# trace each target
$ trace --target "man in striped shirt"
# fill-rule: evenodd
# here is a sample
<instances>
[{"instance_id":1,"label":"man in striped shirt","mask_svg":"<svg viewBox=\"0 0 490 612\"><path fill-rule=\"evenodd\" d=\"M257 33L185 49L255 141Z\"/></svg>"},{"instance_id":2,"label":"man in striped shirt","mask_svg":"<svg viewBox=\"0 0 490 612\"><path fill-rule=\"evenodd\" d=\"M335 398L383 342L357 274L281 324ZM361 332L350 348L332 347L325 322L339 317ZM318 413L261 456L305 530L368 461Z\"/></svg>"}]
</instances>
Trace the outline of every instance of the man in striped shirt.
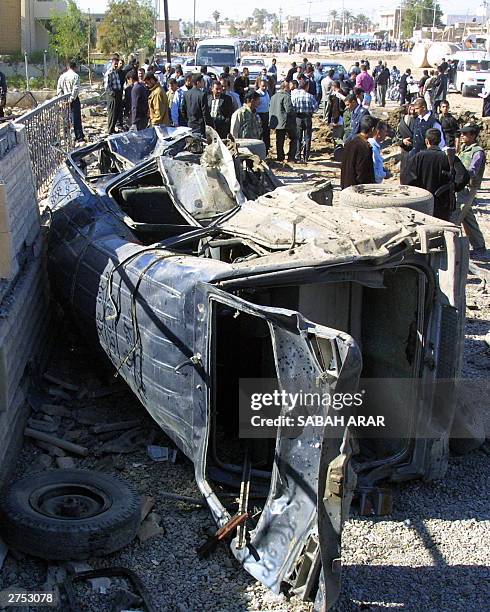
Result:
<instances>
[{"instance_id":1,"label":"man in striped shirt","mask_svg":"<svg viewBox=\"0 0 490 612\"><path fill-rule=\"evenodd\" d=\"M291 102L296 113L297 143L297 149L295 159L296 162L307 162L310 154L312 133L312 119L313 113L318 109L318 103L315 97L308 92L309 84L307 79L303 73L298 76L298 89L291 91Z\"/></svg>"}]
</instances>

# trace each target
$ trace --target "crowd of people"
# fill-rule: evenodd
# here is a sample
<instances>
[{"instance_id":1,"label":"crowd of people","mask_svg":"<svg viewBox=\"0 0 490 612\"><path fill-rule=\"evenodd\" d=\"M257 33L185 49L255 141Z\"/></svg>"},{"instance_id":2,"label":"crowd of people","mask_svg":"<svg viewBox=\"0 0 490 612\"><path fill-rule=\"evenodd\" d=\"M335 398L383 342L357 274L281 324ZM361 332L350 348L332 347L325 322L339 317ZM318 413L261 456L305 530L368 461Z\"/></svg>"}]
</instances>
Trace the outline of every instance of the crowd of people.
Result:
<instances>
[{"instance_id":1,"label":"crowd of people","mask_svg":"<svg viewBox=\"0 0 490 612\"><path fill-rule=\"evenodd\" d=\"M313 36L305 37L299 36L282 39L271 37L261 37L254 39L239 39L242 52L268 54L287 53L291 54L298 53L320 53L320 46L326 47L331 51L343 52L348 51L368 51L403 52L410 52L415 44L411 41L377 40L367 38L340 36L336 37L331 35L322 39ZM198 41L192 38L172 39L169 46L172 53L194 53ZM164 40L160 48L166 52L166 44Z\"/></svg>"},{"instance_id":2,"label":"crowd of people","mask_svg":"<svg viewBox=\"0 0 490 612\"><path fill-rule=\"evenodd\" d=\"M383 163L382 148L392 129L370 113L372 105L385 106L387 86L394 83L405 88L403 76L410 75L409 68L402 77L394 65L391 71L381 59L372 71L368 60L354 62L347 75L335 73L333 69L324 75L320 62L314 64L305 57L301 63L292 62L283 80L278 84L277 62L273 58L253 82L246 66L240 71L225 66L221 75L209 75L204 65L198 73L184 74L181 66L138 65L134 59L127 65L115 54L103 81L107 95L108 133L124 130L140 131L150 126L187 127L205 137L207 125L213 127L222 138L254 139L263 143L263 156L271 157L271 130L275 133L276 151L275 162L307 164L310 158L314 113L323 105L323 120L330 126L335 145L335 158L341 160L341 188L370 183L381 183L392 175ZM401 150L400 183L424 188L434 195L434 216L463 224L476 258L486 254L485 242L472 208L473 201L481 185L486 159L485 152L478 144L478 128L472 124L461 129L446 98L449 64L443 63L436 70L436 85L427 90L428 78L418 83L418 97L413 101L402 96L405 110L393 138ZM70 63L58 82L59 93L71 92L76 140L83 140L78 95L79 78L74 63ZM286 138L290 144L285 152Z\"/></svg>"},{"instance_id":3,"label":"crowd of people","mask_svg":"<svg viewBox=\"0 0 490 612\"><path fill-rule=\"evenodd\" d=\"M383 51L396 53L397 52L411 52L415 44L411 41L379 40L374 40L358 38L329 38L325 44L332 51L339 51L343 52L348 51Z\"/></svg>"},{"instance_id":4,"label":"crowd of people","mask_svg":"<svg viewBox=\"0 0 490 612\"><path fill-rule=\"evenodd\" d=\"M448 81L448 63L442 63L436 70L436 83L427 97L426 81L418 84L419 90L418 96L412 103L401 96L405 110L392 141L401 149L400 184L424 188L434 196L434 217L463 225L472 247L472 258L486 257L486 245L472 207L477 192L481 185L485 168L486 153L478 143L478 128L475 123L460 127L458 121L451 113L449 103L446 98ZM384 88L390 77L386 67L381 60L371 77L367 63L362 63L354 81L352 73L349 80L353 90L348 93L344 82L331 80L329 84L321 83L330 94L324 116L333 129L334 138L341 139L341 189L356 185L381 183L392 175L384 165L381 148L390 131L389 125L370 114L371 95L376 89L376 102L384 107ZM379 75L384 75L380 88ZM404 75L411 74L408 68Z\"/></svg>"}]
</instances>

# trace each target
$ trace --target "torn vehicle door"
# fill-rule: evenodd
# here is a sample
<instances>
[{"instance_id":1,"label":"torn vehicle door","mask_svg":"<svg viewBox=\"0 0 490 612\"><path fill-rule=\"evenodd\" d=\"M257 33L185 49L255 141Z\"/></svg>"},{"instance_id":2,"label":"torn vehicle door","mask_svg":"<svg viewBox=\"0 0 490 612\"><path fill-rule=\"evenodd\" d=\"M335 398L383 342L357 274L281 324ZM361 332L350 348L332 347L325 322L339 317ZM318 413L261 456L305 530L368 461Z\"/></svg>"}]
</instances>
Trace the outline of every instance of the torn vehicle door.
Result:
<instances>
[{"instance_id":1,"label":"torn vehicle door","mask_svg":"<svg viewBox=\"0 0 490 612\"><path fill-rule=\"evenodd\" d=\"M286 583L290 589L305 599L316 599L319 610L325 603L329 608L337 598L340 588L340 540L342 520L347 515L356 478L349 469L350 446L343 427L334 433L323 427L305 425L295 436L279 427L276 434L268 496L256 525L247 534L247 545L240 548L237 536L230 545L233 554L255 578L278 594ZM230 372L220 377L216 364L228 359L219 334L232 335L235 354L239 355L241 346L249 344L250 350L246 361L258 363L257 375L262 367L264 377L271 376L270 359L263 359L265 344L270 343L278 389L291 393L301 391L305 393L326 394L356 389L361 371L361 354L353 338L345 333L310 322L299 313L288 309L256 305L204 283L197 283L194 309L197 315L195 349L201 357L204 375L196 387L197 391L193 425L196 480L210 507L217 524L221 526L231 518L216 496L208 479L211 439L213 422L225 416L219 403L220 385L230 385L235 391L239 378L248 376L247 364L234 370L234 380L230 379ZM330 406L311 406L310 414L326 417L331 411ZM255 347L258 334L262 345L258 351ZM234 407L226 404L227 413ZM261 325L266 333L257 332ZM288 408L282 405L281 414Z\"/></svg>"}]
</instances>

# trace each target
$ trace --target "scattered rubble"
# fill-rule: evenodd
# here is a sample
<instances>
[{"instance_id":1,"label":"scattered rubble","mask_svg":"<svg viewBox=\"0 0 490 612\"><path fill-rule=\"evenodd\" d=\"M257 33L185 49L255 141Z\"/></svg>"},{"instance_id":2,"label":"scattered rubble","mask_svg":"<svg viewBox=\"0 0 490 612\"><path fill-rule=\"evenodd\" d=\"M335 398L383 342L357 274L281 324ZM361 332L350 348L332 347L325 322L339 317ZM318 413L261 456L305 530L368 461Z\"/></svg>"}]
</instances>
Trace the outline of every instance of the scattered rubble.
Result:
<instances>
[{"instance_id":1,"label":"scattered rubble","mask_svg":"<svg viewBox=\"0 0 490 612\"><path fill-rule=\"evenodd\" d=\"M57 466L61 469L73 469L77 466L76 465L74 461L71 457L58 457L57 459L56 457L56 462Z\"/></svg>"},{"instance_id":2,"label":"scattered rubble","mask_svg":"<svg viewBox=\"0 0 490 612\"><path fill-rule=\"evenodd\" d=\"M137 535L140 542L144 542L153 537L164 534L165 532L164 528L160 524L160 517L156 512L151 512L147 517L142 523L140 527Z\"/></svg>"},{"instance_id":3,"label":"scattered rubble","mask_svg":"<svg viewBox=\"0 0 490 612\"><path fill-rule=\"evenodd\" d=\"M153 445L149 445L147 448L148 455L152 460L157 462L168 461L175 463L177 455L176 449L172 449L167 447L162 447Z\"/></svg>"}]
</instances>

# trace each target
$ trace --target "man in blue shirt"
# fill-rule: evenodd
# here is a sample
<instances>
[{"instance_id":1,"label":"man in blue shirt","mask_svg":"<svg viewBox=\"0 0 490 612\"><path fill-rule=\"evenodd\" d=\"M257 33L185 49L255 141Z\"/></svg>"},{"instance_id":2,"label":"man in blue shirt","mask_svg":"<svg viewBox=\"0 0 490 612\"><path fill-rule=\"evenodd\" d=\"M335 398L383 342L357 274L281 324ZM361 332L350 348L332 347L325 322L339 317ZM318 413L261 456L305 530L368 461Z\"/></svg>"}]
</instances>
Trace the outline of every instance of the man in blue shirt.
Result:
<instances>
[{"instance_id":1,"label":"man in blue shirt","mask_svg":"<svg viewBox=\"0 0 490 612\"><path fill-rule=\"evenodd\" d=\"M264 141L266 148L267 153L270 146L269 110L270 106L270 96L268 92L268 80L262 79L259 84L257 91L260 97L256 112L260 118L262 125L262 140Z\"/></svg>"},{"instance_id":2,"label":"man in blue shirt","mask_svg":"<svg viewBox=\"0 0 490 612\"><path fill-rule=\"evenodd\" d=\"M375 183L382 183L385 178L389 178L391 174L384 166L384 160L381 151L381 145L386 140L388 132L388 126L385 122L381 121L376 125L374 136L368 139L368 141L372 148L373 163L374 167Z\"/></svg>"}]
</instances>

